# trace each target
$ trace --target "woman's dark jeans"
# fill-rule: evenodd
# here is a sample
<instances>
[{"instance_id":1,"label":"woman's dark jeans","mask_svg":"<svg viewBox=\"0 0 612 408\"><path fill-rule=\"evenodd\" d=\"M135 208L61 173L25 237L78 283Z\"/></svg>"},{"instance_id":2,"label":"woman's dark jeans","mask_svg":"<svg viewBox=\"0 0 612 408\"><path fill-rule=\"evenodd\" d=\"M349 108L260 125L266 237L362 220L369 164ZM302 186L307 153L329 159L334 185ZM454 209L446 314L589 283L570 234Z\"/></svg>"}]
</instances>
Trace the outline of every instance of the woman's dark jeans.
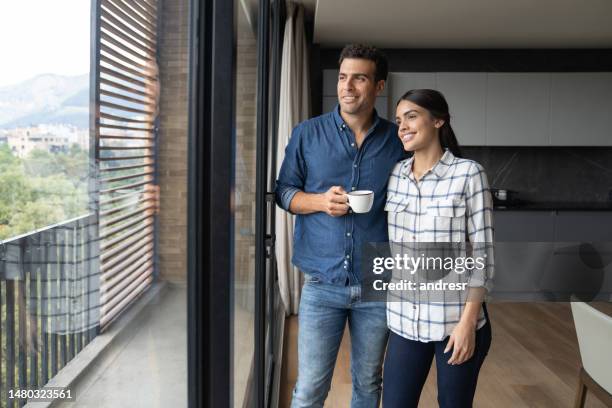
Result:
<instances>
[{"instance_id":1,"label":"woman's dark jeans","mask_svg":"<svg viewBox=\"0 0 612 408\"><path fill-rule=\"evenodd\" d=\"M479 371L488 352L491 342L491 327L487 318L487 323L481 328L476 331L474 356L460 365L451 365L447 363L452 354L452 348L447 354L443 353L449 337L442 341L424 343L406 339L392 332L390 336L384 364L383 385L383 408L417 408L421 392L429 372L434 354L436 358L437 375L438 403L441 408L467 408L472 407Z\"/></svg>"}]
</instances>

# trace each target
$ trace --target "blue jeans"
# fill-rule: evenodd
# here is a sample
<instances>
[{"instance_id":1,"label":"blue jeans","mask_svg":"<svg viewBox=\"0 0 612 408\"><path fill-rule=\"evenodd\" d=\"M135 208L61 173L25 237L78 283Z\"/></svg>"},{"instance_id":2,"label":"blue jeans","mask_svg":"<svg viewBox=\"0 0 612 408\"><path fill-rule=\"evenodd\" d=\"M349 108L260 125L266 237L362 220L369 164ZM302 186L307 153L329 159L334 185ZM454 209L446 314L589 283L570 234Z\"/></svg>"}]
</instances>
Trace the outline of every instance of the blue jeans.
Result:
<instances>
[{"instance_id":1,"label":"blue jeans","mask_svg":"<svg viewBox=\"0 0 612 408\"><path fill-rule=\"evenodd\" d=\"M468 360L460 365L450 365L446 363L452 354L452 348L448 353L444 352L448 339L426 343L407 339L391 332L385 360L384 377L383 408L417 408L421 392L428 375L434 354L436 358L438 398L439 408L470 408L474 397L479 371L488 352L491 342L491 328L489 320L485 325L476 331L474 355Z\"/></svg>"},{"instance_id":2,"label":"blue jeans","mask_svg":"<svg viewBox=\"0 0 612 408\"><path fill-rule=\"evenodd\" d=\"M382 362L388 336L385 303L361 302L361 289L360 285L350 286L338 286L321 282L316 278L306 275L306 280L301 297L299 313L298 354L298 376L292 399L291 408L312 407L322 407L329 391L337 355L348 318L351 342L352 408L378 408L380 399L382 379Z\"/></svg>"}]
</instances>

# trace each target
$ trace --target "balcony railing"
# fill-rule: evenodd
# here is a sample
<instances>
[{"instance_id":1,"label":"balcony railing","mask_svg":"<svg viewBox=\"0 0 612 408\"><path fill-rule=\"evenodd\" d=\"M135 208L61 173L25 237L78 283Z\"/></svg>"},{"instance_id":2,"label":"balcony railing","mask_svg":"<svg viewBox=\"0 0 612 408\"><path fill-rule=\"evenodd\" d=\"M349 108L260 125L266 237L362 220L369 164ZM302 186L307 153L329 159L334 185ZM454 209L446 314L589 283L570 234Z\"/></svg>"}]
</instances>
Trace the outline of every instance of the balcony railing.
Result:
<instances>
[{"instance_id":1,"label":"balcony railing","mask_svg":"<svg viewBox=\"0 0 612 408\"><path fill-rule=\"evenodd\" d=\"M43 386L84 348L98 334L100 314L98 237L97 233L98 223L95 215L87 215L4 241L0 241L0 407L22 407L27 401L12 399L10 390L38 389Z\"/></svg>"}]
</instances>

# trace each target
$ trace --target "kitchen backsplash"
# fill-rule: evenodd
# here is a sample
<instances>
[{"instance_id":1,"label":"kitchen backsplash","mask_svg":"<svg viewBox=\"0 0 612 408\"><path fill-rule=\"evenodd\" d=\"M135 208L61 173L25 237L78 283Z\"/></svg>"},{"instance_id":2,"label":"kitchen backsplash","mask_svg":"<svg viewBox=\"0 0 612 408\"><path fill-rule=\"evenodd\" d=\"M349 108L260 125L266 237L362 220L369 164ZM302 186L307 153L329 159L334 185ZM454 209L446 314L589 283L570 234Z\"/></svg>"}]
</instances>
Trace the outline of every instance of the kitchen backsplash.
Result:
<instances>
[{"instance_id":1,"label":"kitchen backsplash","mask_svg":"<svg viewBox=\"0 0 612 408\"><path fill-rule=\"evenodd\" d=\"M584 203L608 203L612 198L612 148L608 147L461 147L462 153L464 157L473 159L482 164L486 170L491 187L510 190L516 192L516 197L520 199L535 202Z\"/></svg>"}]
</instances>

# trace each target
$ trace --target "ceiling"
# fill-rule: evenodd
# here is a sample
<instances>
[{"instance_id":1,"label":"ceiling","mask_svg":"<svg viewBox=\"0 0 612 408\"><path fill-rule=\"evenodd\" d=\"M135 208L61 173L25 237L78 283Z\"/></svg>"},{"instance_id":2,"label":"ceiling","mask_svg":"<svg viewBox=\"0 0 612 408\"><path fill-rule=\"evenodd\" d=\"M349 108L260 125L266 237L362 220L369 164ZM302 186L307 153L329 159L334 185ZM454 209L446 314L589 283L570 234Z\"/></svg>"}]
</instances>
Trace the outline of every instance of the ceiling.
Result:
<instances>
[{"instance_id":1,"label":"ceiling","mask_svg":"<svg viewBox=\"0 0 612 408\"><path fill-rule=\"evenodd\" d=\"M340 46L352 42L362 42L386 48L612 48L612 0L301 0L312 13L314 7L314 42L326 47Z\"/></svg>"}]
</instances>

